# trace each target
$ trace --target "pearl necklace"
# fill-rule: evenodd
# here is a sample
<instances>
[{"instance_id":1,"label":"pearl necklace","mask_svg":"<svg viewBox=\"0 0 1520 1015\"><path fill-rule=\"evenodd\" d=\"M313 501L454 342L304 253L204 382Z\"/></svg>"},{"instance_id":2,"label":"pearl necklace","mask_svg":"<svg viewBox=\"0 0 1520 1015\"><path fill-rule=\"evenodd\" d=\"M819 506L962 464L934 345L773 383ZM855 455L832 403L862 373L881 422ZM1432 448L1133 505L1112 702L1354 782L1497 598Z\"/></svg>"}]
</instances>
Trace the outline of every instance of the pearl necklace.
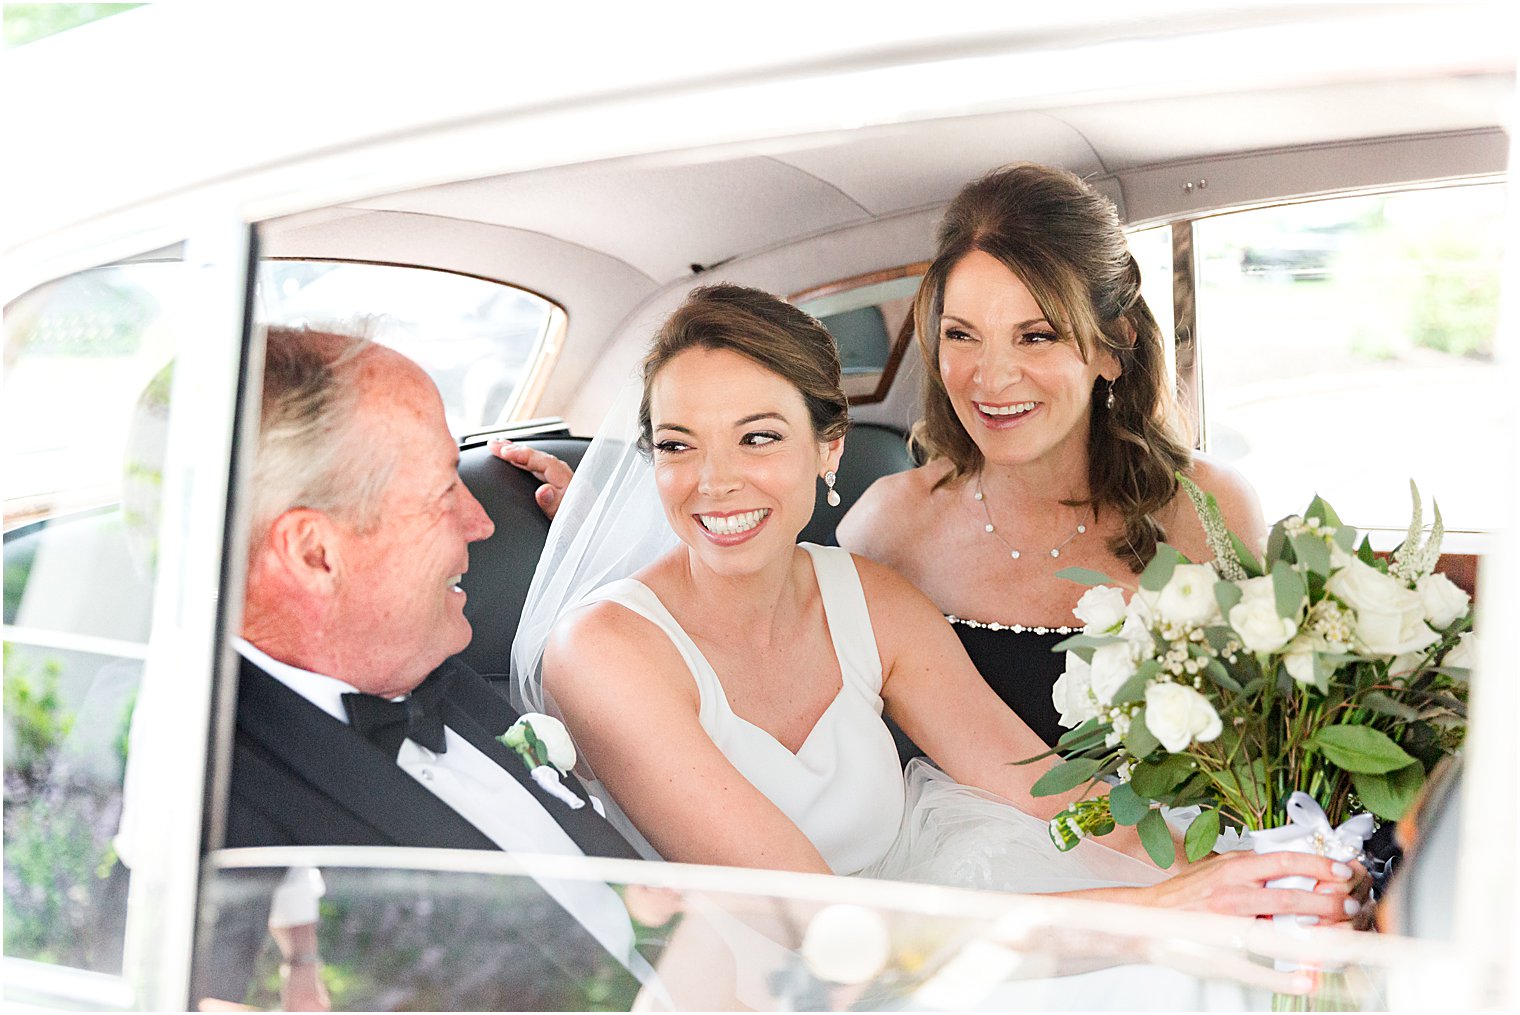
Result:
<instances>
[{"instance_id":1,"label":"pearl necklace","mask_svg":"<svg viewBox=\"0 0 1520 1015\"><path fill-rule=\"evenodd\" d=\"M995 536L1008 549L1010 558L1016 560L1021 558L1022 553L1004 538L994 526L981 484L980 475L978 477L974 497L982 506L985 519L985 531ZM1048 557L1058 558L1064 548L1080 535L1086 532L1086 522L1091 510L1090 506L1073 533L1060 543L1048 551Z\"/></svg>"}]
</instances>

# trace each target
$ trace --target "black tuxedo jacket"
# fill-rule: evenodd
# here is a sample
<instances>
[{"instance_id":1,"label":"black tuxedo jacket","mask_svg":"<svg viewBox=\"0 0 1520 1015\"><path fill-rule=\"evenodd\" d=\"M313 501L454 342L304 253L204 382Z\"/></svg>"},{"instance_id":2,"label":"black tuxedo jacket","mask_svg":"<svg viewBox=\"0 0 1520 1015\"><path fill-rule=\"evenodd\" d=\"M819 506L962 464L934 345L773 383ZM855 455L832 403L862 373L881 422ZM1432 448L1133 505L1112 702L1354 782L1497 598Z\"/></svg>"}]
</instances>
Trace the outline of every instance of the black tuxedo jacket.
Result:
<instances>
[{"instance_id":1,"label":"black tuxedo jacket","mask_svg":"<svg viewBox=\"0 0 1520 1015\"><path fill-rule=\"evenodd\" d=\"M232 778L225 839L226 847L285 845L372 845L496 849L496 844L400 768L382 750L245 659L240 670ZM431 1009L447 998L447 1008L478 1009L506 1004L518 1009L583 1010L593 1003L586 984L602 985L630 1004L640 985L625 967L627 957L615 959L577 923L565 920L557 902L525 881L512 887L514 920L492 929L485 954L467 953L401 1003ZM623 838L588 806L575 810L538 790L518 756L493 739L518 718L502 694L466 665L450 659L427 679L448 682L443 708L446 724L518 779L586 854L634 858L635 854ZM199 969L193 995L244 1000L263 938L276 871L221 871L209 955ZM489 991L471 993L465 988L479 977L460 972L473 962L492 971ZM235 884L241 875L257 884L240 892ZM568 775L565 783L584 799L584 790Z\"/></svg>"},{"instance_id":2,"label":"black tuxedo jacket","mask_svg":"<svg viewBox=\"0 0 1520 1015\"><path fill-rule=\"evenodd\" d=\"M239 677L234 755L225 846L314 845L390 845L420 847L497 849L496 844L400 768L385 753L347 725L324 712L245 659ZM540 790L517 755L494 739L518 718L505 697L465 664L451 659L428 677L428 681L448 680L443 716L447 725L515 777L588 855L637 858L628 843L588 805L576 811ZM587 795L571 775L565 781L582 799Z\"/></svg>"}]
</instances>

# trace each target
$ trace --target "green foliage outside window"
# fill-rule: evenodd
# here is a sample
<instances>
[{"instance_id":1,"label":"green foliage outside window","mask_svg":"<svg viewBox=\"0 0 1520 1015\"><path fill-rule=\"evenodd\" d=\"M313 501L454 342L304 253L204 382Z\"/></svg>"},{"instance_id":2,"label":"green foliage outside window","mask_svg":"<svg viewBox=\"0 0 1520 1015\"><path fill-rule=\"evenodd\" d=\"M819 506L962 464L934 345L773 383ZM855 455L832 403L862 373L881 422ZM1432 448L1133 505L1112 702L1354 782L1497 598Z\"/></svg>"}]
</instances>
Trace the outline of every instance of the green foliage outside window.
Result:
<instances>
[{"instance_id":1,"label":"green foliage outside window","mask_svg":"<svg viewBox=\"0 0 1520 1015\"><path fill-rule=\"evenodd\" d=\"M6 644L3 659L7 752L4 779L4 954L107 973L120 972L127 879L110 843L120 819L120 784L103 783L98 776L70 763L65 746L77 720L59 695L59 665L51 659L34 668ZM112 744L123 765L131 705L129 701Z\"/></svg>"}]
</instances>

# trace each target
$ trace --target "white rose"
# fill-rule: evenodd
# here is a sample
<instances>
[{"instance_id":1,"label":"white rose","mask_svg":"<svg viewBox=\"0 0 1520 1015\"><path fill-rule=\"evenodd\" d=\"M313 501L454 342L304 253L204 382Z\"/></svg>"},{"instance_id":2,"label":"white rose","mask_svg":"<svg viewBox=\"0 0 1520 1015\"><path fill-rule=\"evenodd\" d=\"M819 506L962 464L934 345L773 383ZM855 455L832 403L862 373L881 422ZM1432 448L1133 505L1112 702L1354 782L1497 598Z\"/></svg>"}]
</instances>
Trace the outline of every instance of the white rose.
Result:
<instances>
[{"instance_id":1,"label":"white rose","mask_svg":"<svg viewBox=\"0 0 1520 1015\"><path fill-rule=\"evenodd\" d=\"M1292 640L1297 631L1297 625L1293 620L1280 617L1277 612L1275 592L1272 579L1268 577L1249 578L1236 584L1242 589L1242 598L1229 612L1229 622L1245 647L1254 652L1274 652Z\"/></svg>"},{"instance_id":2,"label":"white rose","mask_svg":"<svg viewBox=\"0 0 1520 1015\"><path fill-rule=\"evenodd\" d=\"M1457 667L1471 669L1477 664L1477 643L1476 636L1473 632L1469 631L1460 635L1457 642L1448 651L1440 663L1444 666Z\"/></svg>"},{"instance_id":3,"label":"white rose","mask_svg":"<svg viewBox=\"0 0 1520 1015\"><path fill-rule=\"evenodd\" d=\"M1424 611L1424 619L1435 629L1444 630L1467 612L1470 596L1443 574L1434 573L1418 579L1416 591Z\"/></svg>"},{"instance_id":4,"label":"white rose","mask_svg":"<svg viewBox=\"0 0 1520 1015\"><path fill-rule=\"evenodd\" d=\"M1425 612L1418 594L1398 581L1359 560L1353 560L1346 567L1332 575L1325 588L1354 611L1356 636L1372 654L1393 656L1425 648L1440 638L1424 621Z\"/></svg>"},{"instance_id":5,"label":"white rose","mask_svg":"<svg viewBox=\"0 0 1520 1015\"><path fill-rule=\"evenodd\" d=\"M516 747L518 743L527 744L522 730L529 727L548 752L547 762L563 774L574 768L577 758L576 748L563 723L554 717L539 713L527 713L520 716L502 739L509 747Z\"/></svg>"},{"instance_id":6,"label":"white rose","mask_svg":"<svg viewBox=\"0 0 1520 1015\"><path fill-rule=\"evenodd\" d=\"M1074 728L1097 714L1090 695L1091 682L1089 664L1074 652L1066 652L1066 671L1057 679L1052 689L1052 702L1060 714L1060 725L1069 728Z\"/></svg>"},{"instance_id":7,"label":"white rose","mask_svg":"<svg viewBox=\"0 0 1520 1015\"><path fill-rule=\"evenodd\" d=\"M1137 667L1127 642L1119 642L1095 649L1090 670L1091 690L1101 705L1110 705L1116 692L1136 673Z\"/></svg>"},{"instance_id":8,"label":"white rose","mask_svg":"<svg viewBox=\"0 0 1520 1015\"><path fill-rule=\"evenodd\" d=\"M1079 600L1073 612L1076 617L1083 622L1085 634L1111 634L1125 619L1127 606L1122 590L1105 586L1096 586L1087 590Z\"/></svg>"},{"instance_id":9,"label":"white rose","mask_svg":"<svg viewBox=\"0 0 1520 1015\"><path fill-rule=\"evenodd\" d=\"M1175 569L1170 579L1155 597L1154 606L1156 613L1162 620L1178 626L1197 627L1215 623L1221 619L1214 589L1218 576L1211 565L1180 564Z\"/></svg>"},{"instance_id":10,"label":"white rose","mask_svg":"<svg viewBox=\"0 0 1520 1015\"><path fill-rule=\"evenodd\" d=\"M1147 688L1145 698L1145 724L1166 750L1172 753L1182 752L1192 742L1208 742L1218 737L1222 731L1222 723L1219 716L1207 699L1191 687L1177 683L1157 682Z\"/></svg>"}]
</instances>

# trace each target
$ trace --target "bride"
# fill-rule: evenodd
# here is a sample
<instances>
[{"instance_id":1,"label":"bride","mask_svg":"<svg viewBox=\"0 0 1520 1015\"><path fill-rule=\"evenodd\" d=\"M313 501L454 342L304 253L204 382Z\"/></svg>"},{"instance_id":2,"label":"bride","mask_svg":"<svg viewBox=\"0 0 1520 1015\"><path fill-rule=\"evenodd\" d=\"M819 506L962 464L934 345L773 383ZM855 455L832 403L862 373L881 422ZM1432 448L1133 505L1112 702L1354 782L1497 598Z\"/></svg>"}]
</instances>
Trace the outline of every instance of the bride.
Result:
<instances>
[{"instance_id":1,"label":"bride","mask_svg":"<svg viewBox=\"0 0 1520 1015\"><path fill-rule=\"evenodd\" d=\"M944 617L916 588L889 569L841 549L795 543L814 508L816 476L831 486L849 421L837 353L829 334L812 318L769 294L729 284L697 289L661 329L645 360L637 414L614 411L578 471L555 520L514 648L514 680L527 708L561 713L612 817L645 855L684 862L879 876L1017 891L1089 890L1115 900L1247 914L1300 913L1329 921L1347 918L1352 870L1305 854L1238 855L1202 863L1170 880L1147 861L1131 828L1061 854L1050 842L1044 824L1079 794L1034 798L1030 788L1054 761L1017 765L1046 747L980 678ZM884 713L944 767L915 761L904 780ZM1265 881L1292 873L1320 881L1314 893L1264 888Z\"/></svg>"}]
</instances>

